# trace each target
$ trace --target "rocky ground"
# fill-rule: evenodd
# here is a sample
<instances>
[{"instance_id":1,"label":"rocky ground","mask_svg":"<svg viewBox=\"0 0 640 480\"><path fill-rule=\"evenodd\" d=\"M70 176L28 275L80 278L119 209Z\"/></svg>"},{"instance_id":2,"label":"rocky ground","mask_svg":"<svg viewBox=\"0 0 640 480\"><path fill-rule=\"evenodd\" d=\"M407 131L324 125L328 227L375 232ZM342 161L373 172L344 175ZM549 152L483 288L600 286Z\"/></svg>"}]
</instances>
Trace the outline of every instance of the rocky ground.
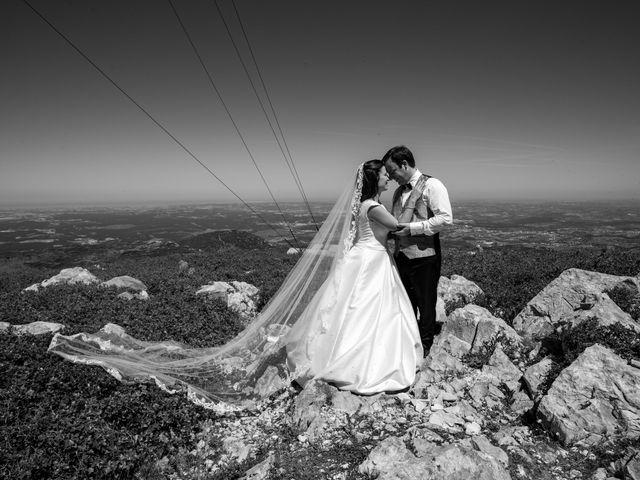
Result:
<instances>
[{"instance_id":1,"label":"rocky ground","mask_svg":"<svg viewBox=\"0 0 640 480\"><path fill-rule=\"evenodd\" d=\"M182 452L179 460L163 458L149 469L149 478L193 478L300 479L307 478L454 479L597 479L624 478L640 480L640 370L637 315L640 279L569 269L531 300L510 326L475 303L483 295L478 286L458 275L443 279L439 293L442 330L420 370L414 385L406 392L365 397L341 391L325 383L313 382L300 389L277 382L268 398L241 412L232 412L202 426L194 449ZM561 358L550 346L552 338L584 330L618 332L627 349L593 341L572 358ZM628 299L624 310L611 299L623 291ZM48 326L33 324L37 334ZM237 289L227 293L237 301ZM30 289L46 288L45 282Z\"/></svg>"}]
</instances>

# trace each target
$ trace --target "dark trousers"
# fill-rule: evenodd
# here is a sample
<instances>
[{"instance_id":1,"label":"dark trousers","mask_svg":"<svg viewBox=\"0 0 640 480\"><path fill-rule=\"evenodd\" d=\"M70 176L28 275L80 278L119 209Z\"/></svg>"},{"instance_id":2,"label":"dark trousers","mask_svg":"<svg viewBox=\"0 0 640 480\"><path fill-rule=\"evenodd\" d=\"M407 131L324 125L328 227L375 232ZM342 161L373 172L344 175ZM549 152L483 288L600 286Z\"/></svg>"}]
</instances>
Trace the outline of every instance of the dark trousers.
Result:
<instances>
[{"instance_id":1,"label":"dark trousers","mask_svg":"<svg viewBox=\"0 0 640 480\"><path fill-rule=\"evenodd\" d=\"M410 259L401 251L395 258L401 279L411 301L416 316L423 346L426 354L432 345L436 330L436 312L437 290L441 269L441 255Z\"/></svg>"}]
</instances>

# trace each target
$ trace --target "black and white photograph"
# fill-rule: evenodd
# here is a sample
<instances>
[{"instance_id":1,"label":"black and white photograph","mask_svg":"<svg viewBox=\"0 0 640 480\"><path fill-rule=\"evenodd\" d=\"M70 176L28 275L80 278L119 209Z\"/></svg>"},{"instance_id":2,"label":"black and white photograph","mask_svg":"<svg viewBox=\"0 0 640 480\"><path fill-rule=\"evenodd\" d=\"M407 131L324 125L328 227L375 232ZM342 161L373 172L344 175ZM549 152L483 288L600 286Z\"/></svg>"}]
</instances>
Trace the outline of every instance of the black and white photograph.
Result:
<instances>
[{"instance_id":1,"label":"black and white photograph","mask_svg":"<svg viewBox=\"0 0 640 480\"><path fill-rule=\"evenodd\" d=\"M4 0L0 11L0 479L269 480L469 480L640 480L640 34L636 4L630 0L291 1L287 0Z\"/></svg>"}]
</instances>

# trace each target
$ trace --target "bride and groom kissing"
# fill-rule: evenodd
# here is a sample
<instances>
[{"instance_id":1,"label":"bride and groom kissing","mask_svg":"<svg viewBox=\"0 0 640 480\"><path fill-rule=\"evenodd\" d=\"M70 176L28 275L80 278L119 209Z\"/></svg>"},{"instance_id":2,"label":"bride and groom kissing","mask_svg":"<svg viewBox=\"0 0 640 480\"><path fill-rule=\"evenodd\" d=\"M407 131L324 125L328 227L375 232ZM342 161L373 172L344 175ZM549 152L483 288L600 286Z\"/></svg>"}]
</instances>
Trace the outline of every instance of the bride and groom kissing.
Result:
<instances>
[{"instance_id":1,"label":"bride and groom kissing","mask_svg":"<svg viewBox=\"0 0 640 480\"><path fill-rule=\"evenodd\" d=\"M123 328L109 324L94 334L56 335L48 350L77 363L100 365L121 380L134 381L150 380L170 391L185 386L192 401L215 409L219 403L242 405L255 396L263 397L293 380L302 386L312 379L326 381L341 389L364 395L405 390L412 385L423 358L433 343L436 324L435 308L441 260L438 233L453 222L447 189L438 179L420 173L410 150L403 146L391 148L380 160L370 160L360 165L353 181L338 199L317 233L275 294L245 329L223 345L195 348L173 342L153 342L138 340L126 334ZM379 201L391 178L401 186L393 194L391 213ZM282 375L280 384L272 378L276 372ZM393 243L393 254L386 246Z\"/></svg>"},{"instance_id":2,"label":"bride and groom kissing","mask_svg":"<svg viewBox=\"0 0 640 480\"><path fill-rule=\"evenodd\" d=\"M416 166L412 152L405 145L389 149L381 160L371 160L359 166L353 188L351 204L345 215L350 216L349 229L346 235L344 253L305 310L292 327L286 341L287 363L294 379L302 385L313 378L335 384L339 389L365 394L404 390L412 384L417 370L431 347L436 331L436 313L437 289L441 269L440 230L452 224L452 212L447 190L441 181L428 175L423 175ZM392 211L388 211L379 201L390 179L400 184L393 196ZM393 254L387 250L388 239L393 241Z\"/></svg>"}]
</instances>

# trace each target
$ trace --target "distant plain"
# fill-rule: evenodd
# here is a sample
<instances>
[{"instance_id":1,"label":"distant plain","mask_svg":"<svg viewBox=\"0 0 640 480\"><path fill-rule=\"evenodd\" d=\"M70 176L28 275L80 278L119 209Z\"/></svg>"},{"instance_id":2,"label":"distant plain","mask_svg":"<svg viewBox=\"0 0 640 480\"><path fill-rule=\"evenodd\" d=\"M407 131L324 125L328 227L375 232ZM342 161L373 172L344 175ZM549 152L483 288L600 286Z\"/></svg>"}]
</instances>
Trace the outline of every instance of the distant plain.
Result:
<instances>
[{"instance_id":1,"label":"distant plain","mask_svg":"<svg viewBox=\"0 0 640 480\"><path fill-rule=\"evenodd\" d=\"M315 223L322 224L332 206L327 203L315 203L311 205L314 221L303 203L281 203L284 217L273 204L257 203L251 205L269 225L240 204L197 204L191 205L116 207L109 206L14 209L0 210L0 257L7 258L57 252L60 257L90 252L135 250L151 247L169 247L191 236L217 230L236 230L254 233L272 244L305 246L316 232ZM466 250L476 250L507 245L548 248L581 247L617 247L632 249L640 249L640 201L603 203L590 202L534 203L468 202L454 205L455 226L442 235L443 245ZM290 235L284 219L290 224L295 236L295 241Z\"/></svg>"}]
</instances>

